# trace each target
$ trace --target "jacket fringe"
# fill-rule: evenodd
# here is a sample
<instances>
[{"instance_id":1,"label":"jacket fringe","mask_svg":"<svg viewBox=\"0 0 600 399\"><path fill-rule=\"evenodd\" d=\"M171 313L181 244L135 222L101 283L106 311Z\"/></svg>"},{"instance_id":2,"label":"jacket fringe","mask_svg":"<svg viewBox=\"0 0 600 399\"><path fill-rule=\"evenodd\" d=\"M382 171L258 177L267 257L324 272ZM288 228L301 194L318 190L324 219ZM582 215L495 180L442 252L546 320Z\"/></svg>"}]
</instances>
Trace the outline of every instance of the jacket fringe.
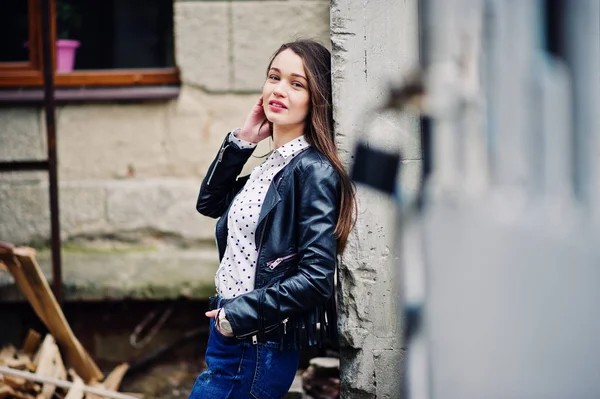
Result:
<instances>
[{"instance_id":1,"label":"jacket fringe","mask_svg":"<svg viewBox=\"0 0 600 399\"><path fill-rule=\"evenodd\" d=\"M316 308L301 317L290 318L286 325L281 324L278 330L279 335L280 349L284 349L286 343L290 343L294 349L301 349L305 347L318 346L322 348L327 345L337 348L339 344L338 342L337 323L337 313L335 307L335 300L329 299L325 305Z\"/></svg>"}]
</instances>

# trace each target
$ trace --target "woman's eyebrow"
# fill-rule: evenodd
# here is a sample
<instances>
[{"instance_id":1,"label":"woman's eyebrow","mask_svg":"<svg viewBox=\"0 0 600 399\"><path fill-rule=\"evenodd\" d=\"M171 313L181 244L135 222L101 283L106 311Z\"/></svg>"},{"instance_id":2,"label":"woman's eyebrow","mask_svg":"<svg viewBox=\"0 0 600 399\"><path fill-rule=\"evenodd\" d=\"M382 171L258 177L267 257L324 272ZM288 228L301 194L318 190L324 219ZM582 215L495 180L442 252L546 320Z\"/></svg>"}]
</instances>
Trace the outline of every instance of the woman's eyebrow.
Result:
<instances>
[{"instance_id":1,"label":"woman's eyebrow","mask_svg":"<svg viewBox=\"0 0 600 399\"><path fill-rule=\"evenodd\" d=\"M291 76L294 76L302 78L306 80L308 79L304 76L300 74L295 73L291 73ZM281 72L278 68L274 67L271 67L270 69L276 72L281 73Z\"/></svg>"}]
</instances>

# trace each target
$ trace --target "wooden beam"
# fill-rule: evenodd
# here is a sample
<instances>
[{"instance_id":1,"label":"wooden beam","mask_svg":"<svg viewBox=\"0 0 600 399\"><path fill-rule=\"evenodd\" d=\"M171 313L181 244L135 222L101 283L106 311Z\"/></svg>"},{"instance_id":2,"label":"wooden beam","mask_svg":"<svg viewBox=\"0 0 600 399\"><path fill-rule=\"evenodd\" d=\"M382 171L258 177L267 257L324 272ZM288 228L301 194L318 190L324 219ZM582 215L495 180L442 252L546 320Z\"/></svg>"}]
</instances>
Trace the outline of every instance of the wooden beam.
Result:
<instances>
[{"instance_id":1,"label":"wooden beam","mask_svg":"<svg viewBox=\"0 0 600 399\"><path fill-rule=\"evenodd\" d=\"M155 68L157 69L107 70L77 70L66 73L58 73L55 78L57 87L74 86L106 86L143 85L170 84L179 84L179 72L177 68Z\"/></svg>"},{"instance_id":2,"label":"wooden beam","mask_svg":"<svg viewBox=\"0 0 600 399\"><path fill-rule=\"evenodd\" d=\"M35 250L27 247L21 247L11 248L0 244L0 258L7 266L17 284L28 300L37 314L63 350L68 365L73 367L78 374L87 382L94 380L101 381L104 376L73 333L42 272L35 259Z\"/></svg>"},{"instance_id":3,"label":"wooden beam","mask_svg":"<svg viewBox=\"0 0 600 399\"><path fill-rule=\"evenodd\" d=\"M67 73L59 73L55 75L55 87L78 87L82 86L89 87L100 86L104 87L109 86L141 86L164 85L178 85L180 82L179 72L177 68L122 70L117 69L113 70L98 70L88 71L80 70ZM41 87L43 84L43 77L41 71L35 70L17 70L8 69L0 71L0 87L4 88L17 87Z\"/></svg>"},{"instance_id":4,"label":"wooden beam","mask_svg":"<svg viewBox=\"0 0 600 399\"><path fill-rule=\"evenodd\" d=\"M10 369L9 367L0 366L0 374L21 377L31 381L53 384L58 387L69 389L73 388L73 383L65 380L40 376L35 374L19 370ZM103 397L113 399L138 399L137 397L121 393L85 385L83 389L86 392Z\"/></svg>"}]
</instances>

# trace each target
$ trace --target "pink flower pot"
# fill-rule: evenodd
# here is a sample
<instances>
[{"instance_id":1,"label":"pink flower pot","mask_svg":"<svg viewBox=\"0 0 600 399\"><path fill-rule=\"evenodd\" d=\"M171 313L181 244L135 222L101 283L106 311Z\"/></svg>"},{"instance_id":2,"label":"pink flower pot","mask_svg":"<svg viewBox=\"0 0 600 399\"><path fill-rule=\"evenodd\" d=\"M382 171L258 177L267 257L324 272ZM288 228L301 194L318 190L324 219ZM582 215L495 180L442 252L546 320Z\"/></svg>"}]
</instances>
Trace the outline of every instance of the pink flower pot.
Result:
<instances>
[{"instance_id":1,"label":"pink flower pot","mask_svg":"<svg viewBox=\"0 0 600 399\"><path fill-rule=\"evenodd\" d=\"M73 40L59 39L56 43L56 49L57 53L56 56L57 72L68 72L73 70L74 63L76 50L80 45L80 41Z\"/></svg>"}]
</instances>

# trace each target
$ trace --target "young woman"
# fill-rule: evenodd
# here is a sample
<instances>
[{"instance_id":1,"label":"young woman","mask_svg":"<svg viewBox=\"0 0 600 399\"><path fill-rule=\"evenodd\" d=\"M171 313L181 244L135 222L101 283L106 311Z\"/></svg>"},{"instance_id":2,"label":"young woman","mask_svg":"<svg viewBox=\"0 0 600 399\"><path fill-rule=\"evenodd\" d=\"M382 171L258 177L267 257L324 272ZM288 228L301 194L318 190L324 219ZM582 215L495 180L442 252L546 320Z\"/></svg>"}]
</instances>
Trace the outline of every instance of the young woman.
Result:
<instances>
[{"instance_id":1,"label":"young woman","mask_svg":"<svg viewBox=\"0 0 600 399\"><path fill-rule=\"evenodd\" d=\"M211 329L206 356L208 369L199 376L190 395L192 399L256 398L267 399L283 397L288 391L298 367L299 349L304 345L314 345L337 340L334 289L334 277L337 255L343 252L354 219L355 203L354 190L337 154L333 131L330 53L325 47L315 41L303 40L282 45L271 60L261 95L241 128L227 135L202 184L196 209L204 215L217 218L216 234L220 265L215 277L217 295L211 298L211 310L205 314L210 318ZM270 137L273 141L273 152L248 176L237 178L258 142Z\"/></svg>"}]
</instances>

